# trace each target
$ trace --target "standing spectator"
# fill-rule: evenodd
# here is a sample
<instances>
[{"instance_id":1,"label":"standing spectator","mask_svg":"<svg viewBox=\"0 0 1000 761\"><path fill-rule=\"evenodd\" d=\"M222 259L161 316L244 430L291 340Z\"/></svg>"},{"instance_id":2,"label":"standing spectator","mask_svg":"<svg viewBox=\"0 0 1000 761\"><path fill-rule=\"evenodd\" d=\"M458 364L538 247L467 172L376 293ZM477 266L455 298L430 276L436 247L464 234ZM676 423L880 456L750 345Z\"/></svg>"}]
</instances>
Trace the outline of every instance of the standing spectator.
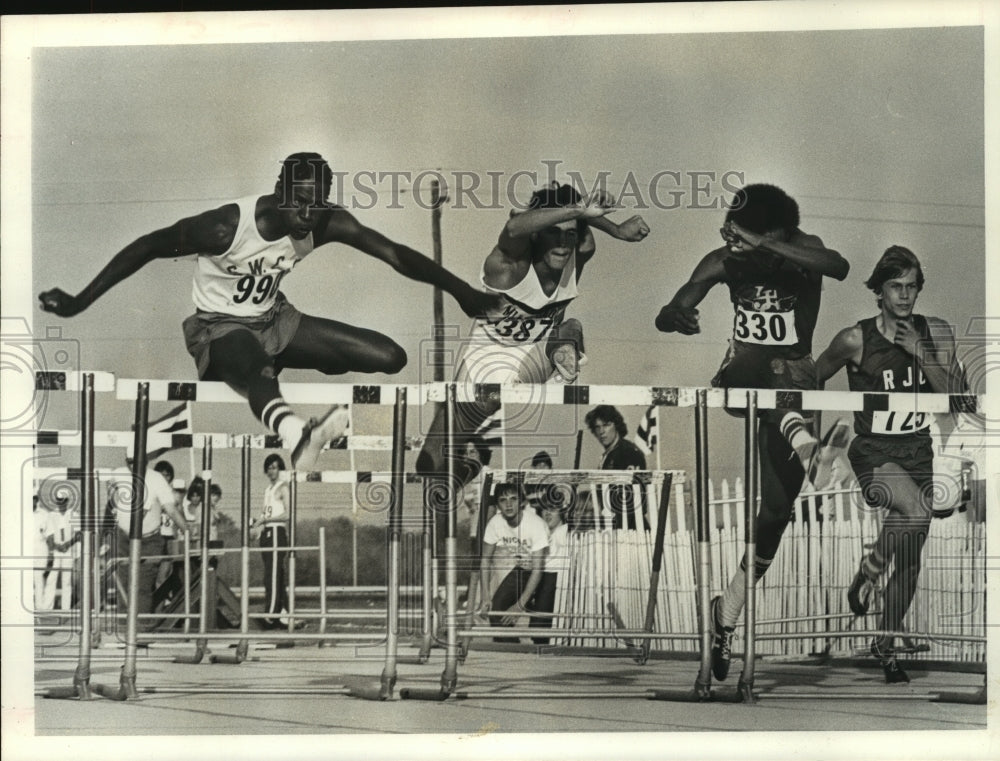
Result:
<instances>
[{"instance_id":1,"label":"standing spectator","mask_svg":"<svg viewBox=\"0 0 1000 761\"><path fill-rule=\"evenodd\" d=\"M264 566L265 612L270 616L263 619L262 624L265 629L282 629L284 616L288 613L288 600L286 584L286 566L288 551L288 523L290 515L290 496L288 483L282 475L285 470L284 459L274 452L265 459L264 470L270 482L265 490L263 511L251 525L262 525L260 544Z\"/></svg>"},{"instance_id":2,"label":"standing spectator","mask_svg":"<svg viewBox=\"0 0 1000 761\"><path fill-rule=\"evenodd\" d=\"M69 510L69 497L56 493L53 499L56 509L49 512L49 521L48 536L51 540L50 546L52 550L52 565L45 584L42 607L47 610L55 609L55 600L58 586L61 610L69 610L71 606L73 585L73 558L72 547L80 538L80 534L73 525L74 511Z\"/></svg>"},{"instance_id":3,"label":"standing spectator","mask_svg":"<svg viewBox=\"0 0 1000 761\"><path fill-rule=\"evenodd\" d=\"M497 486L495 497L498 512L487 524L484 534L481 566L482 580L482 599L491 601L483 607L490 612L491 625L513 627L519 617L528 612L528 604L535 592L541 579L545 554L548 547L548 530L544 522L532 511L525 511L518 484L504 483ZM520 638L494 638L499 642L518 642Z\"/></svg>"},{"instance_id":4,"label":"standing spectator","mask_svg":"<svg viewBox=\"0 0 1000 761\"><path fill-rule=\"evenodd\" d=\"M35 563L33 575L34 587L34 607L39 610L46 609L45 600L45 580L52 562L52 551L54 542L51 531L51 525L50 512L38 496L34 494L33 501L34 541L33 552Z\"/></svg>"},{"instance_id":5,"label":"standing spectator","mask_svg":"<svg viewBox=\"0 0 1000 761\"><path fill-rule=\"evenodd\" d=\"M477 593L479 584L478 572L480 555L478 536L484 469L491 461L492 453L479 437L463 437L464 443L460 445L459 456L471 469L475 470L475 476L464 486L461 498L468 515L469 525L469 544L467 565L463 563L459 568L460 572L470 571L467 583L467 610L475 610L478 605Z\"/></svg>"},{"instance_id":6,"label":"standing spectator","mask_svg":"<svg viewBox=\"0 0 1000 761\"><path fill-rule=\"evenodd\" d=\"M166 511L182 534L188 531L182 514L175 506L174 496L170 486L159 472L148 466L143 474L144 486L144 499L140 509L141 558L150 558L156 556L157 560L144 560L140 561L138 599L128 603L134 605L140 614L153 612L153 600L154 586L159 566L159 556L164 554L164 542L160 532L162 512ZM118 468L110 488L119 529L118 546L124 557L128 557L130 550L131 507L133 490L133 478L130 468ZM149 628L150 624L140 621L139 629ZM127 589L127 581L123 586Z\"/></svg>"},{"instance_id":7,"label":"standing spectator","mask_svg":"<svg viewBox=\"0 0 1000 761\"><path fill-rule=\"evenodd\" d=\"M563 519L564 505L553 501L545 501L541 507L539 513L547 528L549 545L547 554L544 559L543 573L530 604L531 612L546 615L530 618L529 627L552 628L553 622L551 615L554 611L559 577L559 573L569 567L569 528ZM551 640L547 637L532 637L534 644L547 645Z\"/></svg>"},{"instance_id":8,"label":"standing spectator","mask_svg":"<svg viewBox=\"0 0 1000 761\"><path fill-rule=\"evenodd\" d=\"M612 405L599 405L586 414L585 423L604 449L600 466L602 470L643 470L647 467L645 457L636 445L625 438L628 432L626 424L620 412ZM638 527L635 503L631 486L614 485L607 487L613 528ZM644 513L642 518L643 528L649 529L647 517ZM626 521L626 515L632 516Z\"/></svg>"}]
</instances>

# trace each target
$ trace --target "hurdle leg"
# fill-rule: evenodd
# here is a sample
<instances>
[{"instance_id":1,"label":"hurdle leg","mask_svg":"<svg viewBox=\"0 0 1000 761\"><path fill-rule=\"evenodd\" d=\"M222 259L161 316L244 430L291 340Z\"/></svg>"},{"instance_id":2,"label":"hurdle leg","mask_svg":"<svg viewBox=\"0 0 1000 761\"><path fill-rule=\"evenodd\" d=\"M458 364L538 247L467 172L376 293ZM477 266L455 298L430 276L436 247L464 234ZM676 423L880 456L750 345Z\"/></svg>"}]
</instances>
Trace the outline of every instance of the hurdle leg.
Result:
<instances>
[{"instance_id":1,"label":"hurdle leg","mask_svg":"<svg viewBox=\"0 0 1000 761\"><path fill-rule=\"evenodd\" d=\"M425 479L423 483L424 489L422 539L422 561L421 565L422 579L422 629L421 646L419 651L418 658L422 663L428 661L433 643L433 620L432 597L434 593L435 572L433 554L433 514L431 506L431 493L434 482L430 479Z\"/></svg>"},{"instance_id":2,"label":"hurdle leg","mask_svg":"<svg viewBox=\"0 0 1000 761\"><path fill-rule=\"evenodd\" d=\"M405 438L407 393L405 387L397 388L394 421L392 471L392 483L389 522L388 597L386 644L386 662L382 673L379 698L385 700L392 697L397 678L397 665L399 630L400 570L400 546L402 531L403 492L405 481Z\"/></svg>"},{"instance_id":3,"label":"hurdle leg","mask_svg":"<svg viewBox=\"0 0 1000 761\"><path fill-rule=\"evenodd\" d=\"M94 465L94 375L89 373L84 375L81 391L81 430L83 437L81 444L81 470L80 497L82 528L80 614L81 618L77 664L70 689L50 690L45 697L56 698L88 700L93 697L90 683L91 673L92 623L92 572L94 552L95 502L96 497ZM71 594L72 590L64 590L62 595Z\"/></svg>"},{"instance_id":4,"label":"hurdle leg","mask_svg":"<svg viewBox=\"0 0 1000 761\"><path fill-rule=\"evenodd\" d=\"M745 538L746 578L744 622L744 663L737 689L742 701L748 703L756 702L753 692L755 657L755 649L756 589L754 563L756 548L756 520L759 485L758 478L758 450L757 391L748 391L745 421L745 474L744 478L745 488Z\"/></svg>"},{"instance_id":5,"label":"hurdle leg","mask_svg":"<svg viewBox=\"0 0 1000 761\"><path fill-rule=\"evenodd\" d=\"M447 635L446 654L446 664L441 680L442 693L449 694L454 691L457 680L458 643L457 636L457 579L456 556L456 506L454 457L448 457L447 520L445 583L446 593L446 631ZM454 383L447 385L446 393L447 443L449 453L454 451L454 438L456 395L456 387Z\"/></svg>"},{"instance_id":6,"label":"hurdle leg","mask_svg":"<svg viewBox=\"0 0 1000 761\"><path fill-rule=\"evenodd\" d=\"M662 486L657 514L656 529L647 603L643 630L651 633L654 629L655 614L660 573L663 555L667 515L672 477L666 473ZM642 641L639 654L635 657L636 663L645 664L648 660L651 644L651 639L647 638Z\"/></svg>"}]
</instances>

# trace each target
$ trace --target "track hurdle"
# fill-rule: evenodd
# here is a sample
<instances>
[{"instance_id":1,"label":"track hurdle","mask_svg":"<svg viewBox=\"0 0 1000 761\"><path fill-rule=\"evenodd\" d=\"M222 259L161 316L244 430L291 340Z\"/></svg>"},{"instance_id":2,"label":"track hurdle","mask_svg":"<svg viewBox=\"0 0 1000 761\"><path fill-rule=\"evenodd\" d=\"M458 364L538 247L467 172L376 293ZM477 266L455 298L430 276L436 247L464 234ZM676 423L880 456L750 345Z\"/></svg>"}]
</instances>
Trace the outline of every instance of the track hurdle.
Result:
<instances>
[{"instance_id":1,"label":"track hurdle","mask_svg":"<svg viewBox=\"0 0 1000 761\"><path fill-rule=\"evenodd\" d=\"M93 572L95 552L95 508L96 498L93 437L95 402L95 377L93 372L70 376L80 382L71 385L78 387L81 397L80 429L83 435L81 450L80 494L82 539L80 585L80 630L77 663L71 686L67 689L51 690L44 696L50 698L89 700L99 693L99 686L91 686L91 651L94 644L93 627ZM62 390L66 388L66 374L60 374Z\"/></svg>"}]
</instances>

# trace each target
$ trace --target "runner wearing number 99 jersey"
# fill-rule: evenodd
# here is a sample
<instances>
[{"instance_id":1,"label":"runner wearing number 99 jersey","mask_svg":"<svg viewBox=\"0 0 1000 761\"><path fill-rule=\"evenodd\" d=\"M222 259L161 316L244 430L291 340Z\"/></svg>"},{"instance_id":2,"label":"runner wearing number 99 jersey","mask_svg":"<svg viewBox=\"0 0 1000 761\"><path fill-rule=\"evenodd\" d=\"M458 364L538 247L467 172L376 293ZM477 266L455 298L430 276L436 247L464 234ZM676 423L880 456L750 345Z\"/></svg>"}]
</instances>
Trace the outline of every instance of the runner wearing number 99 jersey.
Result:
<instances>
[{"instance_id":1,"label":"runner wearing number 99 jersey","mask_svg":"<svg viewBox=\"0 0 1000 761\"><path fill-rule=\"evenodd\" d=\"M931 520L933 503L933 441L929 434L930 416L917 410L855 412L855 433L848 455L868 505L887 511L878 537L869 554L864 557L846 596L852 611L859 616L866 614L878 579L892 560L894 571L886 586L880 631L899 632L916 589L922 549ZM912 394L962 392L964 388L963 374L955 358L954 338L950 326L941 319L913 314L916 300L925 280L918 258L903 246L892 246L883 254L865 285L876 294L879 314L840 331L816 362L820 385L846 366L850 390ZM881 634L872 641L872 653L881 660L887 682L907 682L908 677L895 660L892 634Z\"/></svg>"},{"instance_id":2,"label":"runner wearing number 99 jersey","mask_svg":"<svg viewBox=\"0 0 1000 761\"><path fill-rule=\"evenodd\" d=\"M716 284L728 286L734 317L730 346L712 385L730 388L815 389L815 365L811 356L812 335L818 316L823 276L844 280L850 265L817 237L799 230L799 212L797 202L776 186L756 184L742 188L730 203L721 232L725 244L704 256L688 280L660 312L655 323L658 330L692 335L700 332L697 306ZM759 581L774 559L817 442L802 413L762 410L759 415L759 450L761 495L755 556L752 560L754 578ZM715 625L712 665L715 678L721 680L728 675L732 635L744 607L748 560L745 556L722 596L713 602Z\"/></svg>"},{"instance_id":3,"label":"runner wearing number 99 jersey","mask_svg":"<svg viewBox=\"0 0 1000 761\"><path fill-rule=\"evenodd\" d=\"M453 296L468 316L479 316L494 308L499 297L479 291L418 252L360 224L348 211L329 201L333 175L327 161L315 153L296 153L284 159L272 193L251 196L181 220L140 237L120 250L84 289L74 296L56 288L39 294L42 310L69 318L88 308L108 290L156 259L197 255L193 297L197 312L184 321L184 339L202 380L222 381L248 399L252 412L288 445L292 469L313 470L324 446L347 431L348 411L337 404L318 419L304 420L281 397L277 376L283 368L311 369L331 375L353 372L398 373L407 362L406 352L390 338L375 331L298 312L279 290L283 277L314 249L329 243L343 243L386 263L403 276L439 287Z\"/></svg>"}]
</instances>

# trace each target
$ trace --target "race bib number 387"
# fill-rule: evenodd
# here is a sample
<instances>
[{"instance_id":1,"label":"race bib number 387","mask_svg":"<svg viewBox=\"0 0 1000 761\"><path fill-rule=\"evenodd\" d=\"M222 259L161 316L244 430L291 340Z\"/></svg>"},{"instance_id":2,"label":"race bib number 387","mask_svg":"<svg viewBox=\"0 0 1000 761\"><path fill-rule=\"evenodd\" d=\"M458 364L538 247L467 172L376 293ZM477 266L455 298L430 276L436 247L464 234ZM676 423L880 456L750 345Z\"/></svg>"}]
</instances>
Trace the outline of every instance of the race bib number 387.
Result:
<instances>
[{"instance_id":1,"label":"race bib number 387","mask_svg":"<svg viewBox=\"0 0 1000 761\"><path fill-rule=\"evenodd\" d=\"M734 317L733 335L736 340L745 343L780 346L796 344L798 340L796 331L793 311L776 312L752 311L737 305Z\"/></svg>"}]
</instances>

